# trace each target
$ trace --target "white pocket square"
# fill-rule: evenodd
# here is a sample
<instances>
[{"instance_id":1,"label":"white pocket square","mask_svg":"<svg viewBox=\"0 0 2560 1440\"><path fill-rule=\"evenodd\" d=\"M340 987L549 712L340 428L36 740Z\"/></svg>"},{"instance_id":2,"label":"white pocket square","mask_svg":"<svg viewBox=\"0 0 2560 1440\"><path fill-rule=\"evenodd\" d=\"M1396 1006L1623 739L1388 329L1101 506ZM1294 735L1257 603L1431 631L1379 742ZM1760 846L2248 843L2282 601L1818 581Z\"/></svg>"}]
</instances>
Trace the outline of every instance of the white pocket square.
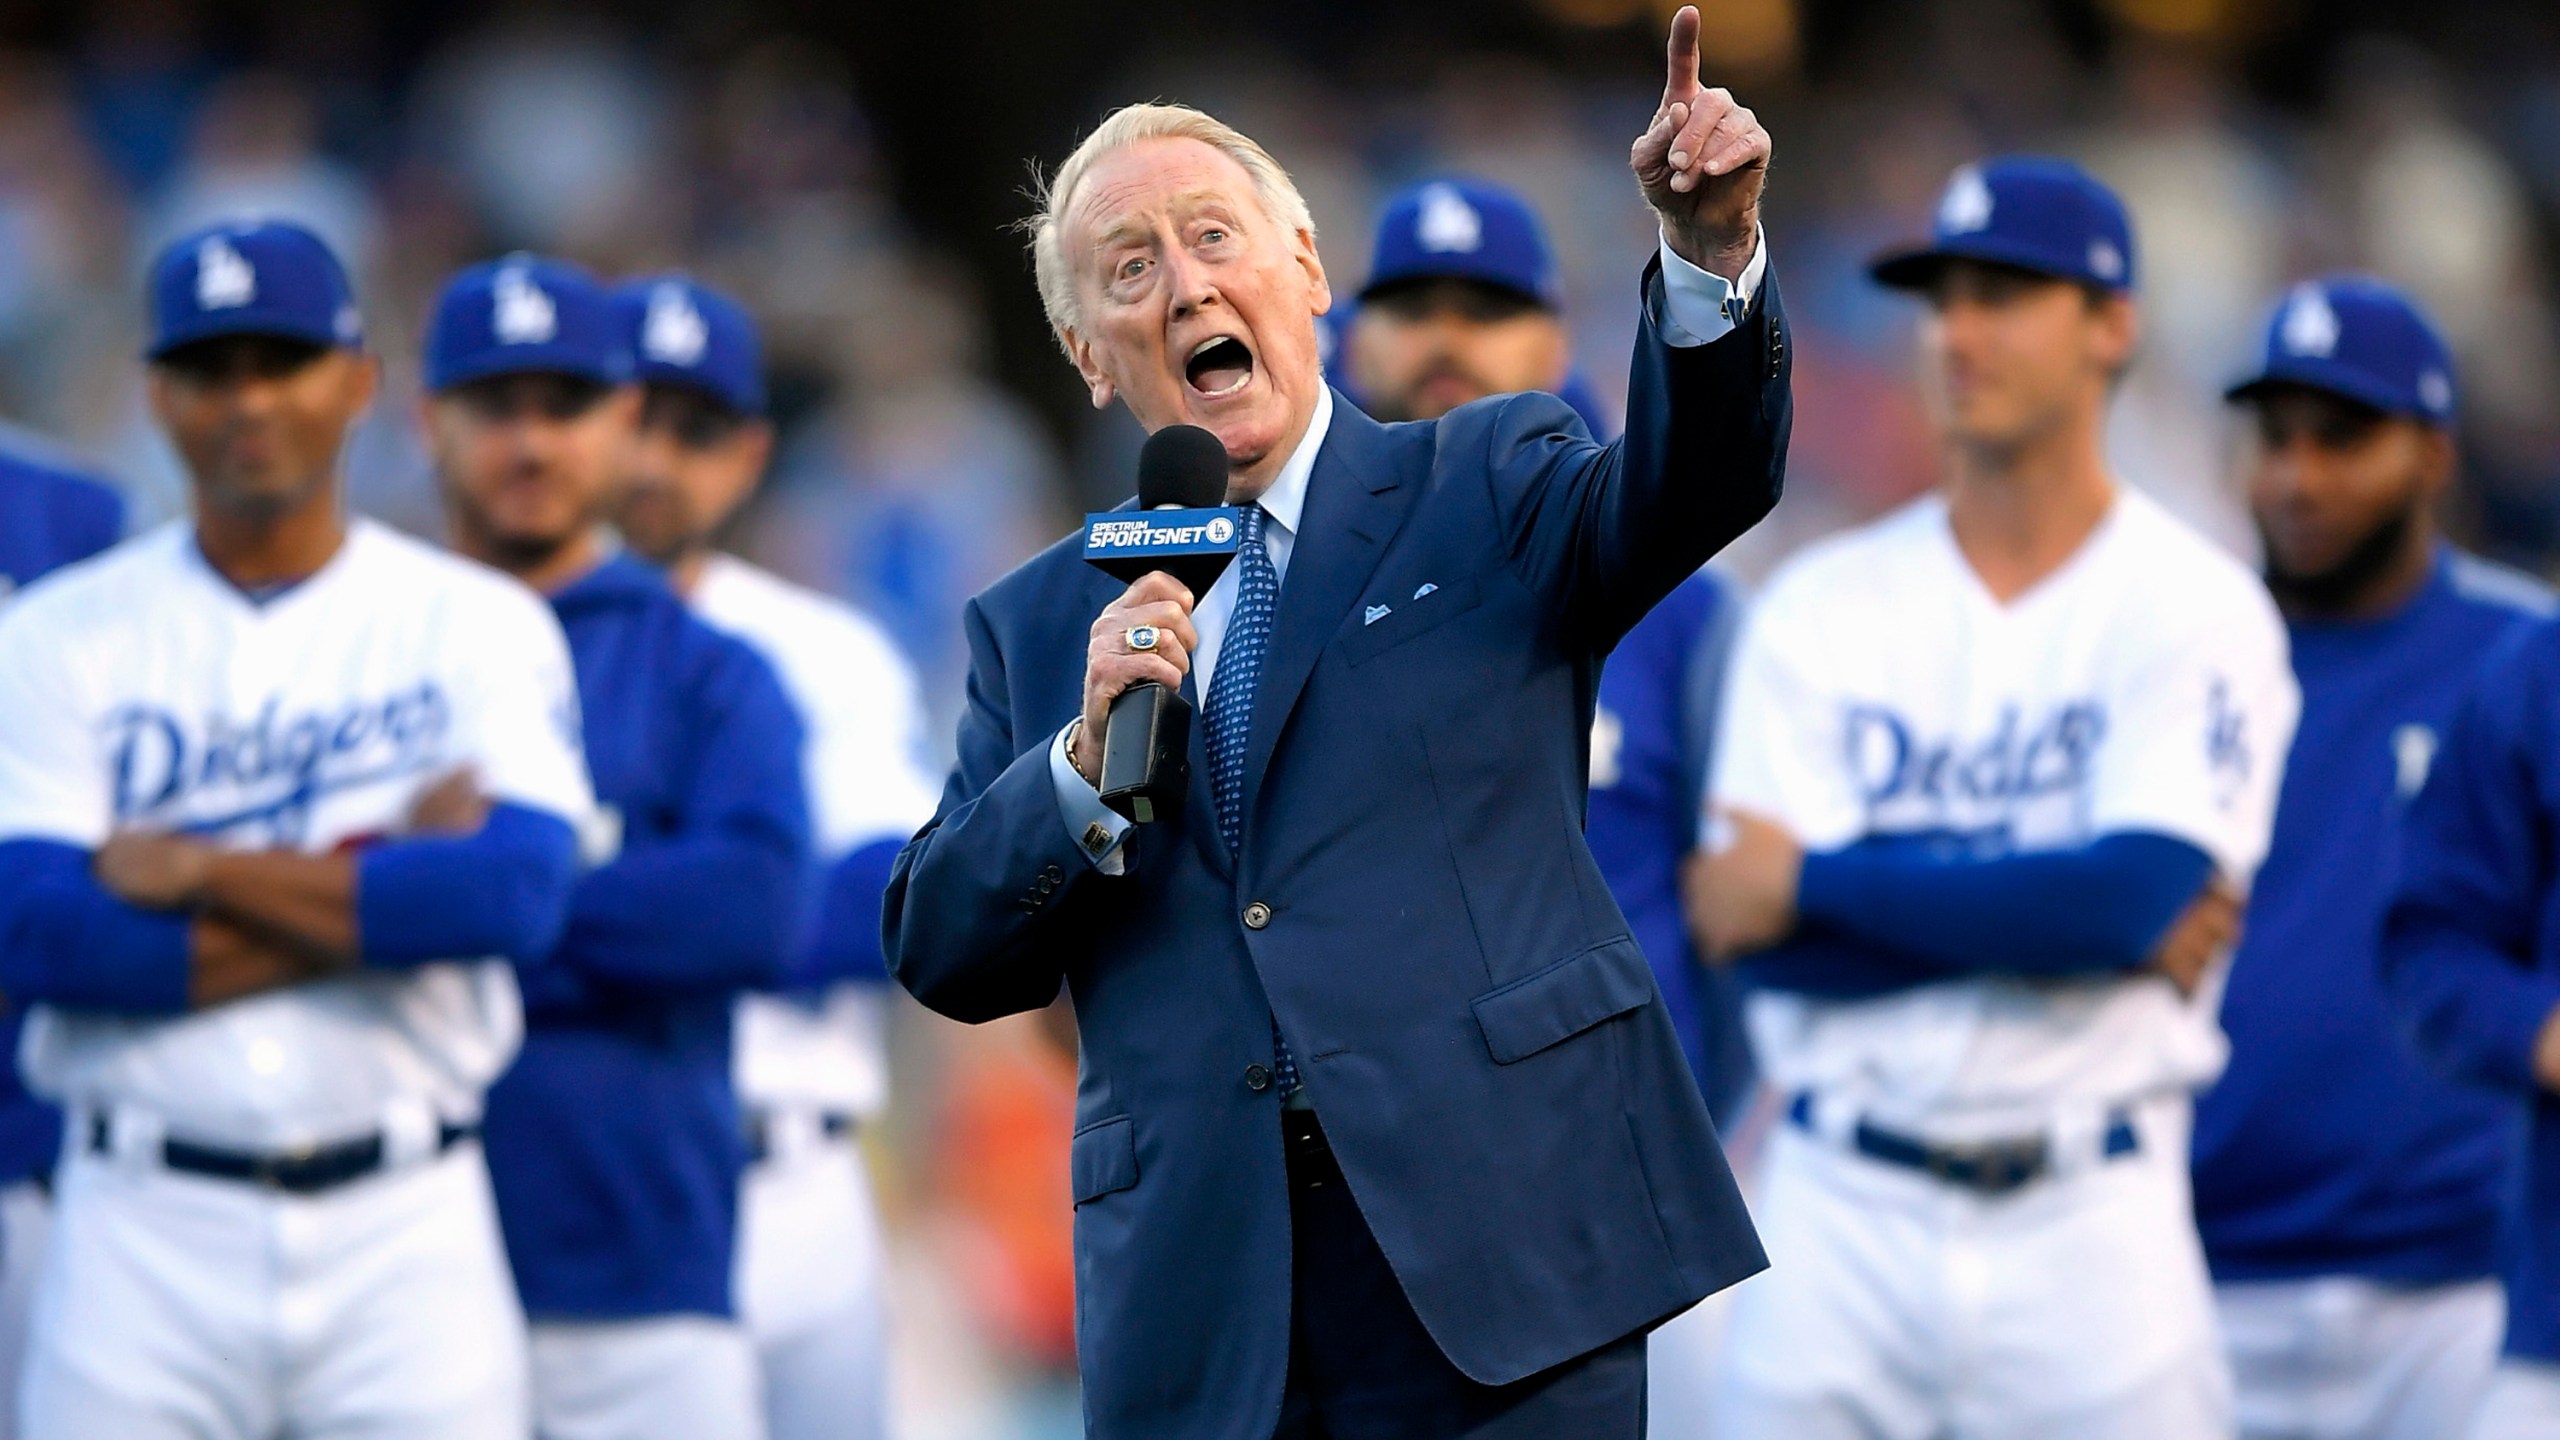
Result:
<instances>
[{"instance_id":1,"label":"white pocket square","mask_svg":"<svg viewBox=\"0 0 2560 1440\"><path fill-rule=\"evenodd\" d=\"M1413 599L1418 600L1436 591L1439 587L1434 583L1426 582L1414 592Z\"/></svg>"},{"instance_id":2,"label":"white pocket square","mask_svg":"<svg viewBox=\"0 0 2560 1440\"><path fill-rule=\"evenodd\" d=\"M1376 623L1380 619L1391 613L1391 607L1386 605L1373 605L1366 607L1365 611L1364 626Z\"/></svg>"}]
</instances>

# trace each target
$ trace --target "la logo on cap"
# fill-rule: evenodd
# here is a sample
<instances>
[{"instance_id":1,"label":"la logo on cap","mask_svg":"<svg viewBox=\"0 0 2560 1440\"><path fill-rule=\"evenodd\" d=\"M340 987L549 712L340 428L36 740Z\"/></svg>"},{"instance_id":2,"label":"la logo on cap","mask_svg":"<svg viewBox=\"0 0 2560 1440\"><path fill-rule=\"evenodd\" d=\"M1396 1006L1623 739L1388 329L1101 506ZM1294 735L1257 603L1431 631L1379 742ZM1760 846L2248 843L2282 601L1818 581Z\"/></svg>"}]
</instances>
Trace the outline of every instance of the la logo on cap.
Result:
<instances>
[{"instance_id":1,"label":"la logo on cap","mask_svg":"<svg viewBox=\"0 0 2560 1440\"><path fill-rule=\"evenodd\" d=\"M2453 404L2453 391L2450 378L2441 369L2429 368L2420 375L2417 388L2421 402L2429 411L2441 415L2451 411Z\"/></svg>"},{"instance_id":2,"label":"la logo on cap","mask_svg":"<svg viewBox=\"0 0 2560 1440\"><path fill-rule=\"evenodd\" d=\"M642 350L655 361L689 368L699 363L707 347L707 324L682 285L671 282L653 287L643 324Z\"/></svg>"},{"instance_id":3,"label":"la logo on cap","mask_svg":"<svg viewBox=\"0 0 2560 1440\"><path fill-rule=\"evenodd\" d=\"M216 235L205 240L197 251L196 301L199 309L208 311L241 307L251 302L256 294L256 275L253 267L224 237Z\"/></svg>"},{"instance_id":4,"label":"la logo on cap","mask_svg":"<svg viewBox=\"0 0 2560 1440\"><path fill-rule=\"evenodd\" d=\"M1978 169L1966 165L1955 172L1941 201L1937 216L1940 229L1949 234L1971 233L1986 228L1991 221L1995 203L1994 195Z\"/></svg>"},{"instance_id":5,"label":"la logo on cap","mask_svg":"<svg viewBox=\"0 0 2560 1440\"><path fill-rule=\"evenodd\" d=\"M1453 186L1436 184L1425 188L1416 222L1416 239L1424 250L1440 253L1471 253L1480 248L1482 241L1482 220L1480 215Z\"/></svg>"},{"instance_id":6,"label":"la logo on cap","mask_svg":"<svg viewBox=\"0 0 2560 1440\"><path fill-rule=\"evenodd\" d=\"M493 284L493 331L500 344L539 344L551 341L557 333L556 305L550 296L538 287L521 267L510 267L499 272Z\"/></svg>"},{"instance_id":7,"label":"la logo on cap","mask_svg":"<svg viewBox=\"0 0 2560 1440\"><path fill-rule=\"evenodd\" d=\"M2280 328L2280 341L2289 354L2326 358L2333 353L2340 337L2340 322L2325 294L2317 284L2306 284L2296 288L2288 303Z\"/></svg>"}]
</instances>

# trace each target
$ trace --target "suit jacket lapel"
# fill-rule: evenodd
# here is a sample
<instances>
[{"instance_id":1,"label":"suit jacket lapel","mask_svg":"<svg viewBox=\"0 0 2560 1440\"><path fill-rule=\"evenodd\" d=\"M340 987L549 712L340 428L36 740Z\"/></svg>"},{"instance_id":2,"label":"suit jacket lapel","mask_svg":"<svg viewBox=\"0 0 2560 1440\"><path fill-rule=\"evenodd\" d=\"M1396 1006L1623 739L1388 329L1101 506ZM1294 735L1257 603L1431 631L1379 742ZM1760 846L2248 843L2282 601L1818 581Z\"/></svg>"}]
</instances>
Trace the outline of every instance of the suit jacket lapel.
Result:
<instances>
[{"instance_id":1,"label":"suit jacket lapel","mask_svg":"<svg viewBox=\"0 0 2560 1440\"><path fill-rule=\"evenodd\" d=\"M1402 516L1391 501L1400 481L1387 461L1385 429L1337 393L1332 423L1313 467L1288 569L1281 586L1270 649L1258 684L1248 744L1244 789L1248 829L1254 800L1279 738L1315 663L1361 593Z\"/></svg>"}]
</instances>

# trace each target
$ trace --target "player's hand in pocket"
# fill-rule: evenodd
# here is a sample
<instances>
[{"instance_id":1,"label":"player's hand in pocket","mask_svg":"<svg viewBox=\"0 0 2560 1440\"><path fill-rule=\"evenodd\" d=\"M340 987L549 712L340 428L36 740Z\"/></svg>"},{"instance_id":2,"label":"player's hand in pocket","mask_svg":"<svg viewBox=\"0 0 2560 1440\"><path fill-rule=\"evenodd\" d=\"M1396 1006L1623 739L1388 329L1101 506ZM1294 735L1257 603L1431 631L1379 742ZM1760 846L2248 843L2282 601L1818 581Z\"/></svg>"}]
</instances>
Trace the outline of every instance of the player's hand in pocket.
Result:
<instances>
[{"instance_id":1,"label":"player's hand in pocket","mask_svg":"<svg viewBox=\"0 0 2560 1440\"><path fill-rule=\"evenodd\" d=\"M407 816L407 831L412 834L462 836L476 833L486 821L491 803L479 784L477 772L467 765L447 772L419 791L410 804Z\"/></svg>"},{"instance_id":2,"label":"player's hand in pocket","mask_svg":"<svg viewBox=\"0 0 2560 1440\"><path fill-rule=\"evenodd\" d=\"M1742 811L1719 810L1709 820L1709 841L1693 859L1683 880L1684 899L1692 934L1711 963L1722 963L1783 941L1796 928L1798 889L1803 866L1803 847L1785 828L1765 818Z\"/></svg>"},{"instance_id":3,"label":"player's hand in pocket","mask_svg":"<svg viewBox=\"0 0 2560 1440\"><path fill-rule=\"evenodd\" d=\"M2239 895L2217 874L2172 924L2145 967L2165 975L2185 996L2193 996L2210 966L2237 944L2242 928L2242 905Z\"/></svg>"}]
</instances>

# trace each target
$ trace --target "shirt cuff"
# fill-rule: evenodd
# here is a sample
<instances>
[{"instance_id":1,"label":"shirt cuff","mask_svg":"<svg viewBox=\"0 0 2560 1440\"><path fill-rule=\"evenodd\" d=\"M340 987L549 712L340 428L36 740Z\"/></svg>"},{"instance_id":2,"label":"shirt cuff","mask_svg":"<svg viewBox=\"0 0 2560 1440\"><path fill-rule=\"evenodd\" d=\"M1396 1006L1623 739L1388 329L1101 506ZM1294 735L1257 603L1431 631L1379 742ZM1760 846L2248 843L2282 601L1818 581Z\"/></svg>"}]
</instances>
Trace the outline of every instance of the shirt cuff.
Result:
<instances>
[{"instance_id":1,"label":"shirt cuff","mask_svg":"<svg viewBox=\"0 0 2560 1440\"><path fill-rule=\"evenodd\" d=\"M1677 348L1688 348L1713 342L1731 332L1747 312L1766 274L1768 249L1764 229L1756 231L1752 258L1737 282L1700 268L1675 252L1664 235L1658 242L1664 298L1661 330L1665 343Z\"/></svg>"},{"instance_id":2,"label":"shirt cuff","mask_svg":"<svg viewBox=\"0 0 2560 1440\"><path fill-rule=\"evenodd\" d=\"M1124 843L1133 822L1102 804L1097 791L1075 769L1067 751L1067 731L1073 724L1058 731L1049 748L1050 771L1062 816L1078 850L1102 874L1116 876L1126 873Z\"/></svg>"}]
</instances>

